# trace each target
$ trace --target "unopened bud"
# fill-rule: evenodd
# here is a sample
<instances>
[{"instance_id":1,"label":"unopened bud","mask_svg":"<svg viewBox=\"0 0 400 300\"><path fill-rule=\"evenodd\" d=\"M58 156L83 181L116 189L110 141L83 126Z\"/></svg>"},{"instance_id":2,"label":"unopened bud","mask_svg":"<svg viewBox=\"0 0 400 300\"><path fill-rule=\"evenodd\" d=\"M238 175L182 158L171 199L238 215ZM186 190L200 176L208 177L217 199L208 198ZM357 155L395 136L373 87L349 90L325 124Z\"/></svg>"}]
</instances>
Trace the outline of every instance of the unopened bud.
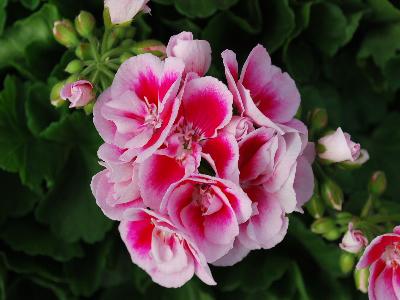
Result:
<instances>
[{"instance_id":1,"label":"unopened bud","mask_svg":"<svg viewBox=\"0 0 400 300\"><path fill-rule=\"evenodd\" d=\"M326 126L328 122L328 115L326 109L321 108L317 108L312 111L311 111L309 115L309 119L310 125L313 130L320 130L326 127Z\"/></svg>"},{"instance_id":2,"label":"unopened bud","mask_svg":"<svg viewBox=\"0 0 400 300\"><path fill-rule=\"evenodd\" d=\"M84 63L80 60L73 60L66 66L65 70L67 73L72 74L79 73L83 68L84 67Z\"/></svg>"},{"instance_id":3,"label":"unopened bud","mask_svg":"<svg viewBox=\"0 0 400 300\"><path fill-rule=\"evenodd\" d=\"M335 228L323 234L323 237L326 239L330 241L334 241L338 239L341 235L341 233L339 229L337 228Z\"/></svg>"},{"instance_id":4,"label":"unopened bud","mask_svg":"<svg viewBox=\"0 0 400 300\"><path fill-rule=\"evenodd\" d=\"M65 100L61 98L60 93L62 89L64 86L64 82L58 82L53 86L51 91L50 94L50 101L53 106L58 107L65 103Z\"/></svg>"},{"instance_id":5,"label":"unopened bud","mask_svg":"<svg viewBox=\"0 0 400 300\"><path fill-rule=\"evenodd\" d=\"M325 205L319 193L317 182L315 182L313 195L306 205L306 208L309 213L313 218L317 219L321 218L324 214L325 209Z\"/></svg>"},{"instance_id":6,"label":"unopened bud","mask_svg":"<svg viewBox=\"0 0 400 300\"><path fill-rule=\"evenodd\" d=\"M152 53L152 54L157 56L162 57L166 55L166 46L159 41L155 40L146 40L137 43L132 47L132 51L137 55L147 53Z\"/></svg>"},{"instance_id":7,"label":"unopened bud","mask_svg":"<svg viewBox=\"0 0 400 300\"><path fill-rule=\"evenodd\" d=\"M75 26L77 31L81 36L86 38L90 37L94 29L95 25L95 20L94 16L90 13L86 11L81 11L79 15L75 18Z\"/></svg>"},{"instance_id":8,"label":"unopened bud","mask_svg":"<svg viewBox=\"0 0 400 300\"><path fill-rule=\"evenodd\" d=\"M355 258L353 254L345 252L342 252L339 261L340 268L343 274L347 274L351 272L353 270L355 262Z\"/></svg>"},{"instance_id":9,"label":"unopened bud","mask_svg":"<svg viewBox=\"0 0 400 300\"><path fill-rule=\"evenodd\" d=\"M387 181L385 173L381 171L378 171L374 172L370 179L368 187L370 193L376 196L380 196L385 192L387 185Z\"/></svg>"},{"instance_id":10,"label":"unopened bud","mask_svg":"<svg viewBox=\"0 0 400 300\"><path fill-rule=\"evenodd\" d=\"M88 43L80 43L78 47L77 47L75 52L76 56L82 60L84 60L91 59L92 57L91 49L90 48L90 44Z\"/></svg>"},{"instance_id":11,"label":"unopened bud","mask_svg":"<svg viewBox=\"0 0 400 300\"><path fill-rule=\"evenodd\" d=\"M354 275L355 285L357 289L363 293L367 293L368 291L369 270L368 268L363 268L365 269L357 269L354 271Z\"/></svg>"},{"instance_id":12,"label":"unopened bud","mask_svg":"<svg viewBox=\"0 0 400 300\"><path fill-rule=\"evenodd\" d=\"M56 40L61 44L68 48L77 46L79 44L79 40L75 30L71 21L66 19L63 20L55 22L53 28L53 34Z\"/></svg>"},{"instance_id":13,"label":"unopened bud","mask_svg":"<svg viewBox=\"0 0 400 300\"><path fill-rule=\"evenodd\" d=\"M322 181L321 188L321 195L327 205L334 209L338 211L342 211L343 197L344 199L342 190L338 184L331 179L330 178L326 178Z\"/></svg>"},{"instance_id":14,"label":"unopened bud","mask_svg":"<svg viewBox=\"0 0 400 300\"><path fill-rule=\"evenodd\" d=\"M317 234L323 234L335 229L335 224L333 220L329 218L321 218L314 221L311 226L311 231Z\"/></svg>"},{"instance_id":15,"label":"unopened bud","mask_svg":"<svg viewBox=\"0 0 400 300\"><path fill-rule=\"evenodd\" d=\"M353 215L351 213L347 212L339 212L341 213L337 213L336 218L336 222L340 225L344 225L342 226L349 224L349 223L353 217Z\"/></svg>"}]
</instances>

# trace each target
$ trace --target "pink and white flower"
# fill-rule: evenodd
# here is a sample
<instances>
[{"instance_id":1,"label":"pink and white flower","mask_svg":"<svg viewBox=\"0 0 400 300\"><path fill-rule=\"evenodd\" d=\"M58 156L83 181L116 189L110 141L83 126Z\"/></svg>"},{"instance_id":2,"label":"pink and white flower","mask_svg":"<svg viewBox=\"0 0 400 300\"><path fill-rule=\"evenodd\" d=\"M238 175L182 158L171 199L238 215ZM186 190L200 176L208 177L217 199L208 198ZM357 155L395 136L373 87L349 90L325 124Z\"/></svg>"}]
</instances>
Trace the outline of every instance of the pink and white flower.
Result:
<instances>
[{"instance_id":1,"label":"pink and white flower","mask_svg":"<svg viewBox=\"0 0 400 300\"><path fill-rule=\"evenodd\" d=\"M343 237L342 242L339 244L340 248L347 252L356 254L360 252L363 248L363 247L367 246L368 242L367 238L366 238L361 230L357 230L353 228L353 223L350 222L348 225L348 230Z\"/></svg>"},{"instance_id":2,"label":"pink and white flower","mask_svg":"<svg viewBox=\"0 0 400 300\"><path fill-rule=\"evenodd\" d=\"M228 86L234 97L235 106L239 113L250 118L258 125L276 128L275 123L283 124L292 120L300 104L300 95L294 81L288 74L281 71L281 69L271 64L271 60L265 48L258 44L250 53L241 71L240 77L235 53L230 50L225 50L222 54Z\"/></svg>"},{"instance_id":3,"label":"pink and white flower","mask_svg":"<svg viewBox=\"0 0 400 300\"><path fill-rule=\"evenodd\" d=\"M185 65L185 73L194 72L200 76L204 76L207 72L210 66L211 62L211 48L209 42L205 40L199 40L193 39L193 34L190 32L182 32L177 35L172 36L169 41L167 47L166 51L168 57L176 57L180 58L184 61Z\"/></svg>"},{"instance_id":4,"label":"pink and white flower","mask_svg":"<svg viewBox=\"0 0 400 300\"><path fill-rule=\"evenodd\" d=\"M347 133L343 132L339 126L336 131L329 134L319 139L318 143L322 148L319 154L318 152L319 157L330 162L341 162L348 161L352 162L356 161L359 157L361 152L361 148L360 144L356 143L351 140L351 136Z\"/></svg>"},{"instance_id":5,"label":"pink and white flower","mask_svg":"<svg viewBox=\"0 0 400 300\"><path fill-rule=\"evenodd\" d=\"M138 13L142 11L145 13L149 13L150 9L146 4L151 0L105 0L104 5L108 8L112 24L119 24L128 22L132 20Z\"/></svg>"},{"instance_id":6,"label":"pink and white flower","mask_svg":"<svg viewBox=\"0 0 400 300\"><path fill-rule=\"evenodd\" d=\"M110 89L111 92L96 103L95 125L100 134L108 142L114 144L123 149L127 149L120 158L125 161L130 161L136 157L136 161L140 162L147 158L163 144L177 116L180 104L180 99L177 95L184 66L183 62L176 58L167 58L164 62L152 54L142 54L129 59L121 65Z\"/></svg>"},{"instance_id":7,"label":"pink and white flower","mask_svg":"<svg viewBox=\"0 0 400 300\"><path fill-rule=\"evenodd\" d=\"M153 281L165 287L171 287L176 288L181 286L191 279L195 273L205 284L216 285L205 258L189 237L175 227L170 220L152 211L145 209L133 209L126 212L124 218L120 224L119 229L122 238L130 254L132 261L144 270L151 276Z\"/></svg>"},{"instance_id":8,"label":"pink and white flower","mask_svg":"<svg viewBox=\"0 0 400 300\"><path fill-rule=\"evenodd\" d=\"M100 164L107 168L105 169L94 176L91 183L92 192L96 199L96 202L106 216L114 220L121 220L125 210L131 207L143 206L143 202L140 196L138 181L138 165L134 162L125 162L118 159L124 151L118 147L108 144L104 144L99 148L98 155L102 161Z\"/></svg>"},{"instance_id":9,"label":"pink and white flower","mask_svg":"<svg viewBox=\"0 0 400 300\"><path fill-rule=\"evenodd\" d=\"M95 96L92 83L86 80L79 80L72 83L68 83L61 89L60 96L62 99L70 101L70 108L78 107L82 107L84 106L93 100Z\"/></svg>"},{"instance_id":10,"label":"pink and white flower","mask_svg":"<svg viewBox=\"0 0 400 300\"><path fill-rule=\"evenodd\" d=\"M164 197L161 206L161 210L169 215L170 219L176 227L180 229L193 238L199 249L205 256L208 262L213 262L225 255L233 246L234 241L239 232L239 225L247 221L251 214L251 201L241 188L231 182L213 177L199 174L181 180L170 187Z\"/></svg>"},{"instance_id":11,"label":"pink and white flower","mask_svg":"<svg viewBox=\"0 0 400 300\"><path fill-rule=\"evenodd\" d=\"M180 111L175 124L171 131L170 135L166 141L166 147L163 151L164 154L175 158L180 161L189 169L196 170L200 163L202 151L202 147L207 140L217 137L217 132L229 123L232 117L232 95L223 83L212 77L203 77L189 80L185 83ZM204 112L205 107L209 111L213 112L211 115Z\"/></svg>"},{"instance_id":12,"label":"pink and white flower","mask_svg":"<svg viewBox=\"0 0 400 300\"><path fill-rule=\"evenodd\" d=\"M370 272L368 292L370 300L396 300L400 299L400 227L398 226L394 228L393 233L384 234L375 238L367 247L364 252L357 265L357 269L370 268Z\"/></svg>"}]
</instances>

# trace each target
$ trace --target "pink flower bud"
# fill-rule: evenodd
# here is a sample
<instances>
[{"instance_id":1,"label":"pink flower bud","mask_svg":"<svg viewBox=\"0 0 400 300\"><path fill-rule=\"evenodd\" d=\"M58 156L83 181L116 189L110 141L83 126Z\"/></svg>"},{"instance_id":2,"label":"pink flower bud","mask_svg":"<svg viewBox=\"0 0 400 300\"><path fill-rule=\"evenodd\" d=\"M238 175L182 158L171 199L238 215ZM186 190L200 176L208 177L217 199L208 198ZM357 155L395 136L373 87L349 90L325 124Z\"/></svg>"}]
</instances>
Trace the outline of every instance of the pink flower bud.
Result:
<instances>
[{"instance_id":1,"label":"pink flower bud","mask_svg":"<svg viewBox=\"0 0 400 300\"><path fill-rule=\"evenodd\" d=\"M104 5L108 8L112 24L119 24L128 22L134 18L141 10L146 13L150 12L150 8L146 5L150 0L105 0Z\"/></svg>"},{"instance_id":2,"label":"pink flower bud","mask_svg":"<svg viewBox=\"0 0 400 300\"><path fill-rule=\"evenodd\" d=\"M318 141L320 148L322 148L319 154L319 158L333 162L353 161L357 160L360 155L361 148L359 144L352 141L351 137L348 133L344 133L340 127L336 131L323 137Z\"/></svg>"},{"instance_id":3,"label":"pink flower bud","mask_svg":"<svg viewBox=\"0 0 400 300\"><path fill-rule=\"evenodd\" d=\"M232 135L235 137L237 141L239 141L243 139L246 135L255 130L252 122L249 118L245 117L233 116L231 120L228 124L223 130L223 131Z\"/></svg>"},{"instance_id":4,"label":"pink flower bud","mask_svg":"<svg viewBox=\"0 0 400 300\"><path fill-rule=\"evenodd\" d=\"M92 83L86 80L79 80L72 83L67 83L61 91L60 96L65 100L69 100L71 103L69 107L71 108L76 107L82 107L84 106L94 99L95 96L93 91L93 87Z\"/></svg>"},{"instance_id":5,"label":"pink flower bud","mask_svg":"<svg viewBox=\"0 0 400 300\"><path fill-rule=\"evenodd\" d=\"M182 32L179 34L171 37L168 43L166 51L168 57L176 57L180 58L184 61L185 65L185 73L194 72L201 76L205 75L209 68L211 63L211 49L210 45L208 41L202 40L193 40L193 34L190 32Z\"/></svg>"},{"instance_id":6,"label":"pink flower bud","mask_svg":"<svg viewBox=\"0 0 400 300\"><path fill-rule=\"evenodd\" d=\"M362 231L358 230L355 230L352 223L349 223L348 228L348 230L343 237L342 241L339 245L341 249L350 253L354 253L355 254L361 251L363 247L367 246L368 242L367 238L363 235Z\"/></svg>"}]
</instances>

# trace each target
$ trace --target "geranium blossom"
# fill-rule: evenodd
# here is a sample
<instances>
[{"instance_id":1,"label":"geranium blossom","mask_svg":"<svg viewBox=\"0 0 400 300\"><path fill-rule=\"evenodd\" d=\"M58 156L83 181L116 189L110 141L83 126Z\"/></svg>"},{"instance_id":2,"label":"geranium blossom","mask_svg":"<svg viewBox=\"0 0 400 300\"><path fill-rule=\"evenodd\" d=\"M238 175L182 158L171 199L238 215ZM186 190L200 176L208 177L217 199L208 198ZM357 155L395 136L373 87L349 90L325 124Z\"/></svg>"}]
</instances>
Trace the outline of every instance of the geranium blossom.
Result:
<instances>
[{"instance_id":1,"label":"geranium blossom","mask_svg":"<svg viewBox=\"0 0 400 300\"><path fill-rule=\"evenodd\" d=\"M168 134L174 122L179 110L180 100L177 96L184 65L180 59L174 58L167 58L164 62L154 55L148 54L142 54L127 60L118 71L111 87L111 94L109 98L97 103L97 119L103 119L94 122L101 135L106 137L108 141L123 149L128 149L120 158L128 162L136 156L139 162L148 157L161 146Z\"/></svg>"},{"instance_id":2,"label":"geranium blossom","mask_svg":"<svg viewBox=\"0 0 400 300\"><path fill-rule=\"evenodd\" d=\"M190 238L175 227L170 220L154 212L144 209L133 209L126 212L124 219L120 224L119 229L123 240L129 252L133 262L146 271L152 278L154 282L166 287L179 287L191 279L194 273L204 282L210 285L216 284L211 274L205 258Z\"/></svg>"}]
</instances>

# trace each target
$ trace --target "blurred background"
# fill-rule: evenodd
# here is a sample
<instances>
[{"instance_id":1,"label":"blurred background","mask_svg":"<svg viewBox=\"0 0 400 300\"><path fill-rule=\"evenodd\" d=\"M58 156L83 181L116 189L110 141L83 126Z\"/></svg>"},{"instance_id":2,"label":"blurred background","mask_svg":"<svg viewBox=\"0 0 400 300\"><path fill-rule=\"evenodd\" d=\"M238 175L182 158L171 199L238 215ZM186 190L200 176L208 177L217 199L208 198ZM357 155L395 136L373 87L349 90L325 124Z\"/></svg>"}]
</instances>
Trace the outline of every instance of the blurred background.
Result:
<instances>
[{"instance_id":1,"label":"blurred background","mask_svg":"<svg viewBox=\"0 0 400 300\"><path fill-rule=\"evenodd\" d=\"M74 19L80 10L87 10L96 16L98 24L102 23L103 2L99 0L0 0L0 299L101 299L183 299L209 300L219 299L367 299L364 295L356 290L352 273L346 274L339 265L341 251L335 242L329 243L308 230L312 219L308 214L291 216L288 235L283 242L272 250L252 252L244 261L232 267L212 269L218 286L209 288L195 278L180 289L168 290L155 285L147 275L130 262L127 252L119 238L116 224L106 219L96 205L89 187L91 176L99 170L96 153L101 142L90 117L79 111L56 109L50 104L49 96L52 85L66 77L64 69L72 54L53 40L52 29L54 21L64 18ZM289 73L296 81L302 96L302 119L306 120L307 113L315 107L326 108L329 115L329 126L333 128L340 126L369 151L371 159L365 166L350 173L336 170L335 179L341 184L346 196L344 205L347 211L359 211L366 198L368 179L374 170L384 170L388 177L388 189L384 197L385 208L400 213L400 95L400 2L395 0L150 0L151 14L137 19L137 39L153 38L167 43L170 36L184 30L193 32L196 38L209 40L213 50L212 75L224 80L220 53L228 48L236 52L241 64L257 43L264 45L272 56L273 63Z\"/></svg>"}]
</instances>

